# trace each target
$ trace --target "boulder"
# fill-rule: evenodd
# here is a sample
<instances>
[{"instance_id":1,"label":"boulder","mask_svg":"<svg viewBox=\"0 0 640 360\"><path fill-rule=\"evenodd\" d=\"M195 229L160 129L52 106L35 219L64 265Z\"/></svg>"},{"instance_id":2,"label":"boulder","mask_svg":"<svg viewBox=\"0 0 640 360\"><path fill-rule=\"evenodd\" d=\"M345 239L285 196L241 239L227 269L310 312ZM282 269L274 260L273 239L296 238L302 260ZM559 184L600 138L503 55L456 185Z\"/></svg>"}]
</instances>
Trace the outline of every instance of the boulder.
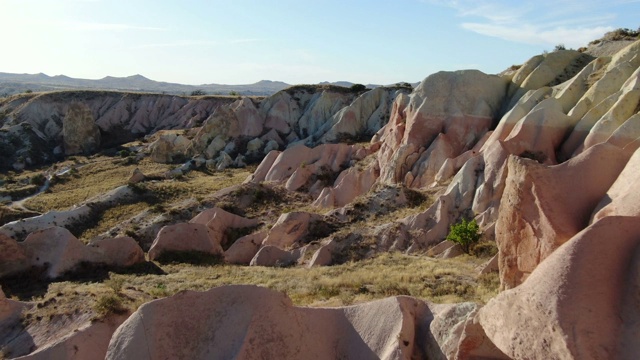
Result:
<instances>
[{"instance_id":1,"label":"boulder","mask_svg":"<svg viewBox=\"0 0 640 360\"><path fill-rule=\"evenodd\" d=\"M155 141L150 146L151 154L150 156L152 161L162 163L174 163L182 160L187 155L187 150L191 143L189 139L185 136L173 133L161 133Z\"/></svg>"},{"instance_id":2,"label":"boulder","mask_svg":"<svg viewBox=\"0 0 640 360\"><path fill-rule=\"evenodd\" d=\"M246 157L240 154L238 154L232 165L237 168L243 168L247 166L246 159Z\"/></svg>"},{"instance_id":3,"label":"boulder","mask_svg":"<svg viewBox=\"0 0 640 360\"><path fill-rule=\"evenodd\" d=\"M250 266L270 266L268 267L276 266L285 267L296 263L303 253L298 249L291 251L283 250L275 246L267 245L260 248L260 249L250 261Z\"/></svg>"},{"instance_id":4,"label":"boulder","mask_svg":"<svg viewBox=\"0 0 640 360\"><path fill-rule=\"evenodd\" d=\"M15 273L21 272L27 269L29 265L27 261L27 256L22 246L14 239L0 232L0 277Z\"/></svg>"},{"instance_id":5,"label":"boulder","mask_svg":"<svg viewBox=\"0 0 640 360\"><path fill-rule=\"evenodd\" d=\"M15 328L19 328L20 326L21 315L23 310L27 304L9 299L7 299L1 287L0 290L0 339L3 339L3 346L8 339L8 335L10 336L15 333Z\"/></svg>"},{"instance_id":6,"label":"boulder","mask_svg":"<svg viewBox=\"0 0 640 360\"><path fill-rule=\"evenodd\" d=\"M135 184L143 181L147 178L146 177L139 168L135 168L132 174L128 180L129 185L130 184Z\"/></svg>"},{"instance_id":7,"label":"boulder","mask_svg":"<svg viewBox=\"0 0 640 360\"><path fill-rule=\"evenodd\" d=\"M267 235L267 231L263 231L256 233L247 235L242 237L237 240L225 251L224 255L226 263L248 265L257 253L262 243Z\"/></svg>"},{"instance_id":8,"label":"boulder","mask_svg":"<svg viewBox=\"0 0 640 360\"><path fill-rule=\"evenodd\" d=\"M277 221L270 230L266 238L263 243L265 245L272 245L283 249L303 239L308 233L310 224L315 221L318 221L322 219L321 215L304 212L292 212L283 214L279 217Z\"/></svg>"},{"instance_id":9,"label":"boulder","mask_svg":"<svg viewBox=\"0 0 640 360\"><path fill-rule=\"evenodd\" d=\"M115 333L109 345L106 359L133 359L140 360L161 358L192 359L214 356L221 358L249 359L258 357L268 359L296 359L310 357L317 359L393 359L432 358L438 346L427 338L429 322L433 315L425 302L409 297L395 297L364 304L341 308L302 308L293 306L290 299L282 293L254 286L235 285L215 288L205 292L184 291L172 296L142 305Z\"/></svg>"},{"instance_id":10,"label":"boulder","mask_svg":"<svg viewBox=\"0 0 640 360\"><path fill-rule=\"evenodd\" d=\"M221 171L222 171L229 167L233 164L233 160L230 155L223 151L220 151L219 156L215 159L216 169L216 170Z\"/></svg>"},{"instance_id":11,"label":"boulder","mask_svg":"<svg viewBox=\"0 0 640 360\"><path fill-rule=\"evenodd\" d=\"M336 243L333 239L326 244L322 245L313 255L307 267L327 266L332 264L333 260L333 253L336 248Z\"/></svg>"},{"instance_id":12,"label":"boulder","mask_svg":"<svg viewBox=\"0 0 640 360\"><path fill-rule=\"evenodd\" d=\"M120 267L128 267L145 261L145 258L143 250L133 238L125 236L126 237L110 238L106 238L95 240L88 244L88 248L93 252L93 256L97 262L103 262L109 266Z\"/></svg>"},{"instance_id":13,"label":"boulder","mask_svg":"<svg viewBox=\"0 0 640 360\"><path fill-rule=\"evenodd\" d=\"M65 118L64 116L62 133L64 150L66 155L81 154L79 153L89 154L99 149L101 140L100 130L96 123L91 109L84 103L74 102L69 105Z\"/></svg>"},{"instance_id":14,"label":"boulder","mask_svg":"<svg viewBox=\"0 0 640 360\"><path fill-rule=\"evenodd\" d=\"M214 207L203 211L189 221L190 223L206 225L210 230L210 234L213 238L215 242L225 245L227 241L226 236L226 231L231 228L241 228L254 227L260 224L259 219L249 219L228 212L220 208Z\"/></svg>"},{"instance_id":15,"label":"boulder","mask_svg":"<svg viewBox=\"0 0 640 360\"><path fill-rule=\"evenodd\" d=\"M24 251L26 262L31 266L44 269L46 277L54 279L75 268L82 262L94 258L89 250L85 245L66 229L61 227L52 227L30 233L24 241L20 244Z\"/></svg>"},{"instance_id":16,"label":"boulder","mask_svg":"<svg viewBox=\"0 0 640 360\"><path fill-rule=\"evenodd\" d=\"M496 226L496 240L499 250L501 286L505 288L511 288L520 284L536 266L562 244L588 225L592 212L621 172L628 159L628 154L619 148L608 144L602 144L593 147L576 157L562 164L549 167L539 164L534 161L511 156L508 161L508 170L507 185L502 198L498 220Z\"/></svg>"},{"instance_id":17,"label":"boulder","mask_svg":"<svg viewBox=\"0 0 640 360\"><path fill-rule=\"evenodd\" d=\"M258 154L263 147L264 145L264 141L259 138L254 138L247 143L246 155L249 156ZM269 152L264 152L267 153Z\"/></svg>"},{"instance_id":18,"label":"boulder","mask_svg":"<svg viewBox=\"0 0 640 360\"><path fill-rule=\"evenodd\" d=\"M197 223L179 223L179 224L164 226L159 232L154 240L149 252L149 260L157 260L164 252L185 251L197 251L215 255L223 253L222 247L211 229L205 225Z\"/></svg>"},{"instance_id":19,"label":"boulder","mask_svg":"<svg viewBox=\"0 0 640 360\"><path fill-rule=\"evenodd\" d=\"M214 137L204 151L204 156L208 159L213 159L217 156L219 152L225 148L226 144L226 137L222 136L223 135L219 135L215 137Z\"/></svg>"},{"instance_id":20,"label":"boulder","mask_svg":"<svg viewBox=\"0 0 640 360\"><path fill-rule=\"evenodd\" d=\"M441 359L511 359L503 353L489 340L476 319L479 307L476 303L463 303L447 305L441 305L443 308L435 314L434 318L430 325L430 330L432 335L438 344L442 352Z\"/></svg>"},{"instance_id":21,"label":"boulder","mask_svg":"<svg viewBox=\"0 0 640 360\"><path fill-rule=\"evenodd\" d=\"M501 293L487 303L479 312L479 321L491 341L509 357L521 359L629 359L637 357L640 350L637 339L640 316L637 293L640 289L638 270L640 222L638 217L609 216L599 220L571 238L543 261L520 286Z\"/></svg>"},{"instance_id":22,"label":"boulder","mask_svg":"<svg viewBox=\"0 0 640 360\"><path fill-rule=\"evenodd\" d=\"M263 152L265 155L269 153L274 150L278 150L280 146L279 147L279 143L275 140L269 140L266 144L264 148Z\"/></svg>"},{"instance_id":23,"label":"boulder","mask_svg":"<svg viewBox=\"0 0 640 360\"><path fill-rule=\"evenodd\" d=\"M350 203L359 196L368 192L374 185L380 173L380 170L376 164L360 171L357 167L352 167L340 173L333 187L325 187L312 205L325 208L338 207L342 207Z\"/></svg>"},{"instance_id":24,"label":"boulder","mask_svg":"<svg viewBox=\"0 0 640 360\"><path fill-rule=\"evenodd\" d=\"M105 319L89 322L77 329L70 335L54 341L25 356L19 357L22 360L40 360L57 359L74 360L97 359L104 359L111 338L116 329L126 320L127 316L118 315L116 316L110 316Z\"/></svg>"}]
</instances>

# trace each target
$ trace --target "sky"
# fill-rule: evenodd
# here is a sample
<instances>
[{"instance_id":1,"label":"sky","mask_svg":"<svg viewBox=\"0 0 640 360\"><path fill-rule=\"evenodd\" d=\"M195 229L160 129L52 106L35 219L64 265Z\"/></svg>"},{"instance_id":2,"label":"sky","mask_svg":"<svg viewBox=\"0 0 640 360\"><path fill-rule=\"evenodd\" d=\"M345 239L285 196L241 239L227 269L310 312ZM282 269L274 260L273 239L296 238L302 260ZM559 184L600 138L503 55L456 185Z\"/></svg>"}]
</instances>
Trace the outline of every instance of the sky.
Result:
<instances>
[{"instance_id":1,"label":"sky","mask_svg":"<svg viewBox=\"0 0 640 360\"><path fill-rule=\"evenodd\" d=\"M140 74L154 80L188 84L248 84L263 80L283 81L292 84L340 81L368 84L391 84L403 81L416 82L433 73L444 70L478 69L487 73L496 73L561 44L576 49L616 28L638 29L640 25L640 0L538 0L534 1L458 0L204 0L0 0L0 72L60 74L78 78L97 79L107 76L127 76Z\"/></svg>"}]
</instances>

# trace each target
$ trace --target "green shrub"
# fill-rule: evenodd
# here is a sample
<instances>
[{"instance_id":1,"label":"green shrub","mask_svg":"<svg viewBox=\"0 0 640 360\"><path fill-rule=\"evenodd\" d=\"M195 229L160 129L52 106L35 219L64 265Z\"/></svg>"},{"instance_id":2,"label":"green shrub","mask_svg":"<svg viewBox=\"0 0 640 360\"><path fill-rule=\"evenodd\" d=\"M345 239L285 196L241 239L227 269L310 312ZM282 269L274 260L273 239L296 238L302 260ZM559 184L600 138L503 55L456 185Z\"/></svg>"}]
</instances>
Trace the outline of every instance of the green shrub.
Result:
<instances>
[{"instance_id":1,"label":"green shrub","mask_svg":"<svg viewBox=\"0 0 640 360\"><path fill-rule=\"evenodd\" d=\"M463 218L460 222L450 226L450 231L446 238L447 240L451 241L460 245L465 253L469 254L470 248L471 245L479 241L481 234L479 231L479 228L475 220L470 221L470 222Z\"/></svg>"},{"instance_id":2,"label":"green shrub","mask_svg":"<svg viewBox=\"0 0 640 360\"><path fill-rule=\"evenodd\" d=\"M45 184L46 180L45 176L42 174L41 173L34 175L30 180L30 184L34 185L41 186Z\"/></svg>"},{"instance_id":3,"label":"green shrub","mask_svg":"<svg viewBox=\"0 0 640 360\"><path fill-rule=\"evenodd\" d=\"M350 88L351 91L354 92L360 92L366 90L366 86L362 84L353 84Z\"/></svg>"},{"instance_id":4,"label":"green shrub","mask_svg":"<svg viewBox=\"0 0 640 360\"><path fill-rule=\"evenodd\" d=\"M94 305L94 309L99 315L104 316L111 314L118 314L126 312L126 308L123 307L122 301L119 296L111 294L107 295L104 295L99 298Z\"/></svg>"}]
</instances>

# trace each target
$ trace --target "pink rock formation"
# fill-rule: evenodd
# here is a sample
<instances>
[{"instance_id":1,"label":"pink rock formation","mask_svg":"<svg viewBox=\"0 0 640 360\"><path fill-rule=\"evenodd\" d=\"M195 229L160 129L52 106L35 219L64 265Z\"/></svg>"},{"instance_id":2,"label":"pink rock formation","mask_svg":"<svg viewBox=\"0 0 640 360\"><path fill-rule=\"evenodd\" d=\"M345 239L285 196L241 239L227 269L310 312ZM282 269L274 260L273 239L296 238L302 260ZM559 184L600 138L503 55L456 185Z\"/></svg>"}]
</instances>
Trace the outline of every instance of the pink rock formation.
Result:
<instances>
[{"instance_id":1,"label":"pink rock formation","mask_svg":"<svg viewBox=\"0 0 640 360\"><path fill-rule=\"evenodd\" d=\"M203 252L215 255L224 253L222 248L213 231L205 225L197 223L180 223L178 224L165 226L160 230L153 243L149 251L149 260L156 260L163 252L172 251L196 251Z\"/></svg>"},{"instance_id":2,"label":"pink rock formation","mask_svg":"<svg viewBox=\"0 0 640 360\"><path fill-rule=\"evenodd\" d=\"M18 358L22 360L40 360L57 359L74 360L97 359L104 359L111 338L116 329L126 320L127 316L118 315L116 316L110 316L105 319L86 323L71 334L60 339L52 344L45 345L34 352L28 355Z\"/></svg>"},{"instance_id":3,"label":"pink rock formation","mask_svg":"<svg viewBox=\"0 0 640 360\"><path fill-rule=\"evenodd\" d=\"M302 212L292 212L288 213L282 214L270 230L266 238L263 243L265 245L272 245L283 249L296 243L308 234L310 223L321 220L322 216L317 214Z\"/></svg>"},{"instance_id":4,"label":"pink rock formation","mask_svg":"<svg viewBox=\"0 0 640 360\"><path fill-rule=\"evenodd\" d=\"M36 231L28 235L26 239L20 244L24 250L27 261L29 265L46 269L46 276L50 278L55 278L74 268L81 262L91 257L87 248L83 243L70 233L67 229L59 227L53 227L42 230Z\"/></svg>"},{"instance_id":5,"label":"pink rock formation","mask_svg":"<svg viewBox=\"0 0 640 360\"><path fill-rule=\"evenodd\" d=\"M145 258L143 250L133 238L124 236L124 237L99 239L91 242L88 246L88 248L93 251L96 262L103 262L110 266L123 267L128 267L138 263L144 262Z\"/></svg>"},{"instance_id":6,"label":"pink rock formation","mask_svg":"<svg viewBox=\"0 0 640 360\"><path fill-rule=\"evenodd\" d=\"M332 240L327 243L322 245L313 255L309 262L308 267L326 266L330 265L333 261L333 256L334 256L333 252L336 251L336 241Z\"/></svg>"},{"instance_id":7,"label":"pink rock formation","mask_svg":"<svg viewBox=\"0 0 640 360\"><path fill-rule=\"evenodd\" d=\"M260 231L260 232L244 236L238 239L225 251L224 255L226 263L248 265L255 256L267 235L267 231Z\"/></svg>"},{"instance_id":8,"label":"pink rock formation","mask_svg":"<svg viewBox=\"0 0 640 360\"><path fill-rule=\"evenodd\" d=\"M542 101L537 105L515 125L509 136L503 141L503 145L509 153L521 156L535 156L538 161L548 164L553 164L557 163L556 152L573 124L570 118L564 113L560 102L555 99L551 98Z\"/></svg>"},{"instance_id":9,"label":"pink rock formation","mask_svg":"<svg viewBox=\"0 0 640 360\"><path fill-rule=\"evenodd\" d=\"M311 357L318 359L356 358L361 359L405 359L435 356L437 344L428 343L428 325L432 315L428 306L423 301L407 297L396 297L344 308L300 308L292 306L291 300L281 293L253 286L225 286L201 293L188 291L143 305L115 332L105 359L155 359L160 357L193 359L214 356L221 358L247 359L259 357L267 359L297 359Z\"/></svg>"},{"instance_id":10,"label":"pink rock formation","mask_svg":"<svg viewBox=\"0 0 640 360\"><path fill-rule=\"evenodd\" d=\"M288 190L294 191L306 183L306 180L313 174L317 174L322 170L326 169L333 172L341 171L343 166L349 162L354 154L358 149L356 146L343 144L324 144L313 148L309 148L303 145L299 145L291 147L281 153L280 152L274 160L273 158L277 153L271 152L255 172L252 178L253 182L267 181L271 182L284 183L288 181L296 171L300 169L304 174L297 175L304 178L297 179L293 184L288 186ZM273 162L267 169L267 164Z\"/></svg>"},{"instance_id":11,"label":"pink rock formation","mask_svg":"<svg viewBox=\"0 0 640 360\"><path fill-rule=\"evenodd\" d=\"M312 205L327 208L338 207L342 207L350 203L359 196L368 192L374 185L379 175L379 169L376 164L361 171L356 167L352 167L340 173L335 182L335 187L325 187Z\"/></svg>"},{"instance_id":12,"label":"pink rock formation","mask_svg":"<svg viewBox=\"0 0 640 360\"><path fill-rule=\"evenodd\" d=\"M496 347L487 337L483 329L479 324L476 318L477 313L479 309L478 305L473 303L459 303L461 304L440 305L441 309L436 313L434 318L430 325L430 332L437 342L442 352L442 359L510 359Z\"/></svg>"},{"instance_id":13,"label":"pink rock formation","mask_svg":"<svg viewBox=\"0 0 640 360\"><path fill-rule=\"evenodd\" d=\"M592 223L607 216L619 215L622 216L640 216L640 180L638 176L640 172L640 151L636 150L621 173L602 199L594 211Z\"/></svg>"},{"instance_id":14,"label":"pink rock formation","mask_svg":"<svg viewBox=\"0 0 640 360\"><path fill-rule=\"evenodd\" d=\"M281 267L293 265L298 261L305 252L306 248L300 248L290 251L284 250L272 245L265 245L260 248L251 260L249 264L251 266L281 266Z\"/></svg>"},{"instance_id":15,"label":"pink rock formation","mask_svg":"<svg viewBox=\"0 0 640 360\"><path fill-rule=\"evenodd\" d=\"M24 304L20 303L20 302L7 299L1 287L0 288L0 330L5 326L9 326L11 322L17 320L19 316L22 309L24 308Z\"/></svg>"},{"instance_id":16,"label":"pink rock formation","mask_svg":"<svg viewBox=\"0 0 640 360\"><path fill-rule=\"evenodd\" d=\"M479 311L479 320L487 335L497 347L511 358L528 359L634 359L640 350L637 340L637 325L640 318L637 295L639 288L637 268L640 222L637 217L605 217L577 234L543 261L519 287L502 292Z\"/></svg>"},{"instance_id":17,"label":"pink rock formation","mask_svg":"<svg viewBox=\"0 0 640 360\"><path fill-rule=\"evenodd\" d=\"M442 149L437 151L439 157L437 166L427 178L433 177L447 157L454 157L472 148L475 144L488 130L497 114L506 92L507 84L506 80L496 76L489 76L477 71L462 71L458 72L442 72L429 76L415 89L410 100L401 96L397 98L391 118L379 138L383 142L378 157L381 171L380 180L386 183L398 183L404 181L409 171L415 179L424 175L420 172L426 170L429 156L420 157L440 134L446 134L446 145L451 149ZM424 185L425 180L419 181L420 187Z\"/></svg>"},{"instance_id":18,"label":"pink rock formation","mask_svg":"<svg viewBox=\"0 0 640 360\"><path fill-rule=\"evenodd\" d=\"M210 230L210 234L215 242L225 245L227 241L225 232L231 228L238 228L255 227L260 223L260 219L249 219L228 212L215 206L214 208L208 209L202 212L192 219L189 223L206 225Z\"/></svg>"},{"instance_id":19,"label":"pink rock formation","mask_svg":"<svg viewBox=\"0 0 640 360\"><path fill-rule=\"evenodd\" d=\"M557 166L546 167L531 160L509 157L507 184L500 207L500 212L496 227L496 240L499 247L501 287L512 288L521 283L539 264L562 244L588 225L593 210L619 175L628 159L628 154L613 145L603 144L591 148L577 157Z\"/></svg>"},{"instance_id":20,"label":"pink rock formation","mask_svg":"<svg viewBox=\"0 0 640 360\"><path fill-rule=\"evenodd\" d=\"M105 264L117 267L127 267L145 261L143 251L134 239L126 237L112 239L108 238L97 240L86 246L66 229L61 227L52 227L33 232L22 242L17 242L13 239L0 234L0 273L0 277L20 273L33 267L45 269L45 276L49 278L56 278L69 271L73 270L81 263Z\"/></svg>"},{"instance_id":21,"label":"pink rock formation","mask_svg":"<svg viewBox=\"0 0 640 360\"><path fill-rule=\"evenodd\" d=\"M27 257L23 249L16 240L4 234L0 233L0 277L24 270L28 267L27 261Z\"/></svg>"}]
</instances>

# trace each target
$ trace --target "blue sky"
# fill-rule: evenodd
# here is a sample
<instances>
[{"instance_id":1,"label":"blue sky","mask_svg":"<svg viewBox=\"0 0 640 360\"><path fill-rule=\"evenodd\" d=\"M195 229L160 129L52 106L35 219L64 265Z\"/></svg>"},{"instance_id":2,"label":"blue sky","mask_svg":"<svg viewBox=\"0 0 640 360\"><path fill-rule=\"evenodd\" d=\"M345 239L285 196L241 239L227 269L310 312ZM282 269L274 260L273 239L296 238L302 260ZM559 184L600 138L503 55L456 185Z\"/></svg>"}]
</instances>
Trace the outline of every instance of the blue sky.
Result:
<instances>
[{"instance_id":1,"label":"blue sky","mask_svg":"<svg viewBox=\"0 0 640 360\"><path fill-rule=\"evenodd\" d=\"M3 35L0 56L0 72L62 74L74 77L97 79L108 75L121 76L140 74L155 80L191 84L219 83L234 84L252 83L263 79L284 81L292 84L343 80L362 83L388 84L403 81L416 82L437 71L475 68L488 73L496 73L562 43L569 47L577 48L613 29L621 27L636 29L640 26L640 0L611 0L607 1L573 0L504 1L494 0L313 0L153 1L147 0L0 0L0 31Z\"/></svg>"}]
</instances>

